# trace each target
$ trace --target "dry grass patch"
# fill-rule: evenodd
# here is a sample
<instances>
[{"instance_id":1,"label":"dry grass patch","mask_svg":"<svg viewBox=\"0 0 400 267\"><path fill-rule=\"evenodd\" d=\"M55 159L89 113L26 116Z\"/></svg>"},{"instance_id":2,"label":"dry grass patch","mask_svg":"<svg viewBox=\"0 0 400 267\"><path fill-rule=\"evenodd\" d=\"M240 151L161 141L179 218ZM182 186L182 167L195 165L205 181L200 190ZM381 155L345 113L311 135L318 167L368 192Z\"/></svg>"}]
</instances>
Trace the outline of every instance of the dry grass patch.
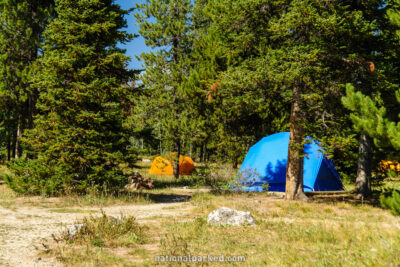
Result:
<instances>
[{"instance_id":1,"label":"dry grass patch","mask_svg":"<svg viewBox=\"0 0 400 267\"><path fill-rule=\"evenodd\" d=\"M55 256L60 261L68 266L137 266L132 263L133 257L130 253L133 247L137 249L138 245L146 243L148 239L147 234L148 228L142 225L138 224L133 216L123 216L116 218L102 213L101 217L89 216L78 222L77 225L83 225L79 228L76 228L76 234L71 235L68 231L64 231L60 236L53 237L57 243L47 253L51 256Z\"/></svg>"},{"instance_id":2,"label":"dry grass patch","mask_svg":"<svg viewBox=\"0 0 400 267\"><path fill-rule=\"evenodd\" d=\"M234 194L222 196L208 195L198 195L193 198L192 203L198 211L202 211L204 215L195 221L169 224L167 232L161 242L162 253L166 255L242 255L246 257L246 263L236 263L241 266L358 266L362 263L366 266L395 266L400 263L400 219L392 216L389 212L370 206L339 203L334 204L286 202L259 194ZM206 214L215 208L225 206L232 208L251 211L258 222L255 227L221 227L209 226L206 222Z\"/></svg>"},{"instance_id":3,"label":"dry grass patch","mask_svg":"<svg viewBox=\"0 0 400 267\"><path fill-rule=\"evenodd\" d=\"M174 193L174 191L168 188L164 189L150 190L144 190L132 192L122 192L116 195L86 194L88 195L72 195L60 197L25 196L21 196L16 194L3 183L0 187L0 205L6 208L10 208L14 209L23 206L31 206L56 209L75 207L104 207L116 205L148 204L167 201L168 202L172 202L185 201L189 199L189 193Z\"/></svg>"},{"instance_id":4,"label":"dry grass patch","mask_svg":"<svg viewBox=\"0 0 400 267\"><path fill-rule=\"evenodd\" d=\"M155 266L154 257L158 255L168 255L183 256L187 255L244 256L247 261L238 263L204 263L199 265L226 266L360 266L397 266L400 262L400 218L392 216L389 212L373 206L360 204L351 204L343 202L315 203L287 202L278 197L272 197L262 193L238 193L224 194L196 193L190 201L192 212L186 216L174 217L154 216L146 219L146 226L139 225L144 231L144 238L132 237L132 232L136 234L136 230L111 232L112 219L103 219L108 226L100 227L101 223L97 220L93 229L72 242L68 240L58 247L57 257L68 266ZM258 222L255 226L231 227L209 226L206 221L209 212L221 206L225 206L240 210L250 211ZM112 234L98 234L103 232Z\"/></svg>"}]
</instances>

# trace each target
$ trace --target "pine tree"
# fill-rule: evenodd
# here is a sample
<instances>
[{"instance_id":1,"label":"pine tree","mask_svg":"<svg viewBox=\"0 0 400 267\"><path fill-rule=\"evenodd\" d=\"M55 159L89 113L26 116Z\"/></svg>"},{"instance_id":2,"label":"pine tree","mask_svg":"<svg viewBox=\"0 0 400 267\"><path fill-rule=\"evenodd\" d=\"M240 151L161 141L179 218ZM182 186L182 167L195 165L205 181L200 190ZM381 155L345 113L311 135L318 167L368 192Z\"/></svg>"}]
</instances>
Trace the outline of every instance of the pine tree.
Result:
<instances>
[{"instance_id":1,"label":"pine tree","mask_svg":"<svg viewBox=\"0 0 400 267\"><path fill-rule=\"evenodd\" d=\"M400 214L400 192L395 190L391 190L393 191L388 191L384 192L381 194L379 199L380 201L380 203L383 208L390 209L392 214L396 216L399 216Z\"/></svg>"},{"instance_id":2,"label":"pine tree","mask_svg":"<svg viewBox=\"0 0 400 267\"><path fill-rule=\"evenodd\" d=\"M350 115L357 131L362 132L373 138L375 144L379 147L384 147L393 146L396 150L400 149L400 137L398 129L400 129L400 124L396 122L399 118L400 111L395 103L400 101L400 91L396 91L400 84L400 77L396 71L398 67L399 45L400 36L399 32L400 22L399 1L391 1L386 7L385 11L390 19L390 24L386 28L380 29L380 35L386 36L391 43L391 49L386 51L378 50L381 54L381 58L390 58L383 61L377 68L377 73L380 87L385 89L384 92L381 88L382 94L372 94L364 90L360 90L353 84L346 84L346 96L341 99L344 106L354 112ZM383 72L387 77L392 73L391 82L383 80ZM396 33L397 36L387 35L389 31L389 34Z\"/></svg>"},{"instance_id":3,"label":"pine tree","mask_svg":"<svg viewBox=\"0 0 400 267\"><path fill-rule=\"evenodd\" d=\"M133 37L120 29L127 26L124 17L130 11L123 10L111 0L56 0L57 18L50 23L44 33L45 43L43 55L39 62L39 69L35 74L32 86L41 93L37 106L39 113L35 120L35 128L27 132L23 140L27 150L34 160L17 161L13 167L15 178L8 180L12 188L23 193L65 194L71 192L85 193L89 190L115 190L125 183L126 179L120 168L120 163L134 160L128 152L128 140L124 126L124 108L130 105L126 102L132 93L132 87L124 85L132 78L132 72L127 70L128 57L124 55L124 51L116 47L117 43L128 41Z\"/></svg>"},{"instance_id":4,"label":"pine tree","mask_svg":"<svg viewBox=\"0 0 400 267\"><path fill-rule=\"evenodd\" d=\"M289 181L294 181L291 192L299 192L302 181L295 177L301 177L302 160L297 160L302 153L300 135L314 127L312 121L316 111L329 105L326 101L333 98L338 102L339 94L333 92L341 88L334 84L348 79L359 82L367 90L372 91L376 89L372 86L375 80L370 74L371 70L371 62L377 58L372 51L380 51L386 44L383 37L375 33L385 22L382 18L382 1L373 1L366 3L352 2L350 6L338 1L292 1L289 10L272 25L271 30L277 43L284 47L274 51L286 51L286 57L289 57L280 69L285 71L290 79L283 79L284 83L292 88L292 97L293 101L291 121L291 134L297 131L298 135L294 134L289 149L287 176L287 191L286 198L292 199L296 197L296 193L288 195L288 186L291 187ZM360 142L361 155L366 155L359 166L361 165L360 171L368 172L365 168L368 164L368 144ZM291 158L293 162L293 175L290 175L291 169ZM344 75L344 79L337 76L338 73ZM299 112L296 112L296 105L298 108ZM360 141L366 141L362 137ZM294 157L290 156L293 151Z\"/></svg>"},{"instance_id":5,"label":"pine tree","mask_svg":"<svg viewBox=\"0 0 400 267\"><path fill-rule=\"evenodd\" d=\"M190 55L192 44L192 31L190 22L192 6L190 0L149 0L144 4L138 5L140 12L137 13L137 19L140 24L139 34L144 37L146 45L152 47L156 51L142 54L140 58L144 61L145 69L145 73L140 77L150 97L145 104L151 106L153 115L158 120L166 138L172 142L175 154L174 161L174 177L179 178L179 156L182 151L182 141L185 135L189 135L190 127L191 111L186 107L190 101L188 94L187 77L190 71L191 66Z\"/></svg>"},{"instance_id":6,"label":"pine tree","mask_svg":"<svg viewBox=\"0 0 400 267\"><path fill-rule=\"evenodd\" d=\"M373 15L371 19L375 25L374 35L370 38L368 42L362 42L356 46L360 52L358 52L359 56L356 62L359 66L358 75L346 87L346 96L342 100L344 106L354 112L350 115L356 129L360 134L358 167L356 183L354 192L360 197L366 197L370 194L371 164L373 143L372 145L371 137L377 147L387 147L391 143L396 148L394 135L396 135L395 123L389 123L389 120L397 119L392 114L398 114L400 111L396 105L394 92L398 86L400 77L397 77L399 46L397 35L399 24L396 24L396 14L398 11L398 6L395 2L391 1L384 5L382 1L372 1L370 4L361 4L362 10L367 10L370 12L363 12L365 17ZM375 103L385 103L391 110L391 115L386 117L386 108L380 107ZM393 135L389 136L391 132Z\"/></svg>"},{"instance_id":7,"label":"pine tree","mask_svg":"<svg viewBox=\"0 0 400 267\"><path fill-rule=\"evenodd\" d=\"M270 18L278 13L281 1L272 1L268 3L259 0L249 1L236 1L220 0L218 1L204 1L204 6L199 8L200 26L196 27L196 37L194 41L193 57L196 64L192 72L191 78L196 81L197 92L201 94L197 103L202 103L201 108L195 109L204 120L203 126L205 134L202 134L203 142L208 142L208 149L214 149L220 160L230 160L235 168L243 158L250 145L264 136L274 132L284 130L287 124L282 122L287 116L287 104L282 104L281 98L273 94L265 80L260 80L260 66L258 60L262 52L260 48L264 46L268 39L268 23Z\"/></svg>"},{"instance_id":8,"label":"pine tree","mask_svg":"<svg viewBox=\"0 0 400 267\"><path fill-rule=\"evenodd\" d=\"M342 83L354 80L354 76L360 75L355 54L358 42L366 46L377 40L374 36L375 24L365 18L355 2L350 4L339 1L274 1L268 2L255 0L251 1L230 1L220 0L209 3L212 21L209 34L214 34L214 42L210 42L216 51L222 50L223 66L220 75L216 75L216 80L221 83L219 90L223 107L221 113L225 112L228 118L239 119L243 116L249 118L260 118L264 127L261 132L266 134L287 129L290 121L292 136L289 150L287 198L304 198L302 191L303 140L305 135L325 137L331 147L346 147L350 143L355 143L349 119L345 111L340 105L340 98L343 90ZM371 6L366 13L377 7L375 2ZM361 53L356 54L365 56L366 52L364 48ZM383 44L376 41L376 46ZM230 134L236 131L225 131ZM290 108L292 111L289 121ZM239 136L244 136L240 131Z\"/></svg>"},{"instance_id":9,"label":"pine tree","mask_svg":"<svg viewBox=\"0 0 400 267\"><path fill-rule=\"evenodd\" d=\"M0 82L1 108L4 115L2 119L4 130L2 136L7 147L7 157L9 161L12 156L17 158L21 156L22 152L20 140L25 128L33 128L33 117L35 114L35 105L37 98L37 92L30 85L30 79L39 51L42 41L41 35L50 17L53 4L52 0L27 1L17 0L5 0L0 2L0 72L2 78Z\"/></svg>"}]
</instances>

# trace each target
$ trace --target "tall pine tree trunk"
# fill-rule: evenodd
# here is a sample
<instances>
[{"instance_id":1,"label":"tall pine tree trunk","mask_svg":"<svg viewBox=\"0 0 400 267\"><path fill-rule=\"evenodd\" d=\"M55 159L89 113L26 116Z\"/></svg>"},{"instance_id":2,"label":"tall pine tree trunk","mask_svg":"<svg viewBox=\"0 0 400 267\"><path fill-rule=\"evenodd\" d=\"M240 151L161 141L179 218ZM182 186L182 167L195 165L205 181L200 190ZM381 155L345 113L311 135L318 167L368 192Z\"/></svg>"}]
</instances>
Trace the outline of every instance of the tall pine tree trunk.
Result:
<instances>
[{"instance_id":1,"label":"tall pine tree trunk","mask_svg":"<svg viewBox=\"0 0 400 267\"><path fill-rule=\"evenodd\" d=\"M22 154L22 151L20 139L22 137L23 129L23 119L21 114L20 114L18 119L17 126L17 132L15 142L15 158L20 158Z\"/></svg>"},{"instance_id":2,"label":"tall pine tree trunk","mask_svg":"<svg viewBox=\"0 0 400 267\"><path fill-rule=\"evenodd\" d=\"M16 159L20 157L20 142L19 138L21 137L21 125L19 121L18 123L17 132L15 142L15 150L14 154Z\"/></svg>"},{"instance_id":3,"label":"tall pine tree trunk","mask_svg":"<svg viewBox=\"0 0 400 267\"><path fill-rule=\"evenodd\" d=\"M11 134L12 136L10 129L9 129L7 133L7 161L10 161L11 159Z\"/></svg>"},{"instance_id":4,"label":"tall pine tree trunk","mask_svg":"<svg viewBox=\"0 0 400 267\"><path fill-rule=\"evenodd\" d=\"M176 152L174 160L173 173L174 176L177 180L179 177L179 159L181 152L181 143L179 139L175 141Z\"/></svg>"},{"instance_id":5,"label":"tall pine tree trunk","mask_svg":"<svg viewBox=\"0 0 400 267\"><path fill-rule=\"evenodd\" d=\"M28 129L33 129L34 127L34 117L36 114L36 110L35 105L36 107L36 101L37 97L32 94L34 93L31 93L28 97L27 110L28 110L27 114L28 120Z\"/></svg>"},{"instance_id":6,"label":"tall pine tree trunk","mask_svg":"<svg viewBox=\"0 0 400 267\"><path fill-rule=\"evenodd\" d=\"M303 158L304 148L303 144L304 136L304 130L302 124L302 111L300 106L301 100L301 94L299 86L295 85L293 89L293 100L291 109L290 124L290 134L288 154L287 168L286 173L286 179L285 200L308 200L303 191L303 164L304 156Z\"/></svg>"},{"instance_id":7,"label":"tall pine tree trunk","mask_svg":"<svg viewBox=\"0 0 400 267\"><path fill-rule=\"evenodd\" d=\"M12 138L11 153L12 154L11 157L12 158L14 159L16 156L15 151L16 153L16 144L17 136L17 132L14 128L12 131Z\"/></svg>"},{"instance_id":8,"label":"tall pine tree trunk","mask_svg":"<svg viewBox=\"0 0 400 267\"><path fill-rule=\"evenodd\" d=\"M202 142L200 145L200 150L199 161L202 162L203 160L204 146Z\"/></svg>"},{"instance_id":9,"label":"tall pine tree trunk","mask_svg":"<svg viewBox=\"0 0 400 267\"><path fill-rule=\"evenodd\" d=\"M359 140L359 155L358 164L357 175L354 192L358 198L363 198L367 197L371 192L370 186L371 170L371 141L369 137L365 134L361 134Z\"/></svg>"}]
</instances>

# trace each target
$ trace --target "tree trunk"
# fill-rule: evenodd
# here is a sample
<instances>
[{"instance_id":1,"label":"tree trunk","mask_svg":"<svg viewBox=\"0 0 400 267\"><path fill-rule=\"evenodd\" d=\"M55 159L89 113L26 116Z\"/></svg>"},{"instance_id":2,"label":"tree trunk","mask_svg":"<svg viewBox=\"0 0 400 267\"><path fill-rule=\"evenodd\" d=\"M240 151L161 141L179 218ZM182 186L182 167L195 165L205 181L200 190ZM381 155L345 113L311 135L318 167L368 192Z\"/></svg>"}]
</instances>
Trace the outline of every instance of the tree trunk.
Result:
<instances>
[{"instance_id":1,"label":"tree trunk","mask_svg":"<svg viewBox=\"0 0 400 267\"><path fill-rule=\"evenodd\" d=\"M20 138L22 137L23 125L22 117L20 114L19 116L17 130L16 140L15 141L15 157L16 159L21 157L22 151L21 145L20 142Z\"/></svg>"},{"instance_id":2,"label":"tree trunk","mask_svg":"<svg viewBox=\"0 0 400 267\"><path fill-rule=\"evenodd\" d=\"M176 179L180 178L179 177L179 157L181 153L181 145L180 140L177 140L176 142L175 140L176 152L174 160L173 173L173 174Z\"/></svg>"},{"instance_id":3,"label":"tree trunk","mask_svg":"<svg viewBox=\"0 0 400 267\"><path fill-rule=\"evenodd\" d=\"M359 155L358 164L357 175L354 192L358 198L364 198L369 196L371 192L370 184L371 172L371 141L369 137L365 134L361 134L359 140Z\"/></svg>"},{"instance_id":4,"label":"tree trunk","mask_svg":"<svg viewBox=\"0 0 400 267\"><path fill-rule=\"evenodd\" d=\"M202 151L202 157L201 162L206 162L207 158L207 144L205 141L202 146L203 146Z\"/></svg>"},{"instance_id":5,"label":"tree trunk","mask_svg":"<svg viewBox=\"0 0 400 267\"><path fill-rule=\"evenodd\" d=\"M203 160L203 153L204 153L203 149L204 147L202 142L200 146L200 150L199 161L202 162Z\"/></svg>"},{"instance_id":6,"label":"tree trunk","mask_svg":"<svg viewBox=\"0 0 400 267\"><path fill-rule=\"evenodd\" d=\"M238 160L235 156L234 161L232 167L232 168L236 170L238 167Z\"/></svg>"},{"instance_id":7,"label":"tree trunk","mask_svg":"<svg viewBox=\"0 0 400 267\"><path fill-rule=\"evenodd\" d=\"M16 129L13 129L12 134L12 138L11 153L12 153L11 158L15 158L16 157L15 150L16 152L16 148L17 132L14 130Z\"/></svg>"},{"instance_id":8,"label":"tree trunk","mask_svg":"<svg viewBox=\"0 0 400 267\"><path fill-rule=\"evenodd\" d=\"M10 161L11 159L11 133L10 129L7 133L7 161Z\"/></svg>"},{"instance_id":9,"label":"tree trunk","mask_svg":"<svg viewBox=\"0 0 400 267\"><path fill-rule=\"evenodd\" d=\"M304 147L303 143L304 137L304 132L302 124L302 113L300 105L301 101L300 89L298 86L294 86L293 91L293 100L291 109L290 124L290 135L288 153L288 157L286 175L286 179L285 200L302 200L306 202L307 198L304 193L303 188L303 175Z\"/></svg>"},{"instance_id":10,"label":"tree trunk","mask_svg":"<svg viewBox=\"0 0 400 267\"><path fill-rule=\"evenodd\" d=\"M159 153L161 156L163 151L162 150L162 137L161 133L162 135L161 131L161 127L160 125L159 132L159 139L160 137L159 142Z\"/></svg>"}]
</instances>

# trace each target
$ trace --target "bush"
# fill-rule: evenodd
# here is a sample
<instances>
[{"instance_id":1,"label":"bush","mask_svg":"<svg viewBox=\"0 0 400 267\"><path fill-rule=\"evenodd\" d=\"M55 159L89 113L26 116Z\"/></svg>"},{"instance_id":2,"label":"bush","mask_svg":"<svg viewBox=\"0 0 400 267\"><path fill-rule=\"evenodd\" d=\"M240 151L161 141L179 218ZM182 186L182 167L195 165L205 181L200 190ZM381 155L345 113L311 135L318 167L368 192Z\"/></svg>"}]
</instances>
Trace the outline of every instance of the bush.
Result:
<instances>
[{"instance_id":1,"label":"bush","mask_svg":"<svg viewBox=\"0 0 400 267\"><path fill-rule=\"evenodd\" d=\"M82 221L78 222L79 225L82 225L74 235L67 232L64 232L61 237L66 242L82 244L90 244L99 247L116 247L120 246L131 247L136 244L140 244L144 243L146 238L145 233L145 228L139 225L136 221L135 217L131 216L122 216L118 218L106 215L103 211L102 216L98 217L89 216L84 218Z\"/></svg>"},{"instance_id":2,"label":"bush","mask_svg":"<svg viewBox=\"0 0 400 267\"><path fill-rule=\"evenodd\" d=\"M10 188L16 192L21 194L55 196L67 195L75 193L79 194L92 193L100 193L110 194L116 192L127 183L127 177L123 175L121 170L115 169L111 169L107 170L98 165L96 168L88 169L86 174L79 175L70 165L60 163L56 165L50 165L43 162L39 159L32 160L30 159L17 159L12 162L9 167L12 174L5 176L5 181Z\"/></svg>"},{"instance_id":3,"label":"bush","mask_svg":"<svg viewBox=\"0 0 400 267\"><path fill-rule=\"evenodd\" d=\"M398 216L400 215L400 192L397 190L390 190L392 191L387 191L382 193L380 196L380 202L382 207L386 209L390 209L392 214Z\"/></svg>"},{"instance_id":4,"label":"bush","mask_svg":"<svg viewBox=\"0 0 400 267\"><path fill-rule=\"evenodd\" d=\"M205 186L210 186L213 188L218 187L219 180L216 174L216 172L215 168L210 165L206 164L207 165L197 167L195 172L192 175L190 179L191 179L194 187Z\"/></svg>"},{"instance_id":5,"label":"bush","mask_svg":"<svg viewBox=\"0 0 400 267\"><path fill-rule=\"evenodd\" d=\"M246 187L250 187L255 185L256 182L260 175L259 174L256 170L250 169L246 169L246 170L239 173L234 177L232 181L230 181L227 185L222 188L225 190L232 190L232 189L240 191L245 191ZM264 181L261 187L263 191L268 191L269 187L269 186L268 182Z\"/></svg>"},{"instance_id":6,"label":"bush","mask_svg":"<svg viewBox=\"0 0 400 267\"><path fill-rule=\"evenodd\" d=\"M47 195L54 195L61 190L63 183L65 183L61 177L66 177L57 173L56 169L42 164L36 160L25 160L17 159L11 163L9 167L12 174L5 174L5 183L13 190L18 193L23 194L29 194L36 195L40 194Z\"/></svg>"}]
</instances>

